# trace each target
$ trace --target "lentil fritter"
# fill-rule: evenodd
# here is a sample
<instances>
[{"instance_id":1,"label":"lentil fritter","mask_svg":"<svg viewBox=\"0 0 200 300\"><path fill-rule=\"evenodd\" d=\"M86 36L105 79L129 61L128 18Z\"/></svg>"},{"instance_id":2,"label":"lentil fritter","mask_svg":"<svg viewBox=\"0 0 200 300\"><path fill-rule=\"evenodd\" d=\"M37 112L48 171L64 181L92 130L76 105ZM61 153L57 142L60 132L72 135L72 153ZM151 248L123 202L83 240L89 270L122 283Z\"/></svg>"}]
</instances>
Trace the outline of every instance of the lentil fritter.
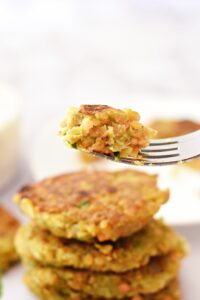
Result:
<instances>
[{"instance_id":1,"label":"lentil fritter","mask_svg":"<svg viewBox=\"0 0 200 300\"><path fill-rule=\"evenodd\" d=\"M16 247L21 257L27 257L43 265L58 267L62 267L66 266L81 269L90 269L90 270L103 272L104 271L123 272L146 265L152 257L166 254L177 247L181 239L173 230L161 221L156 220L152 220L140 231L126 238L121 239L114 243L110 242L98 243L93 244L60 238L53 236L49 231L40 229L32 223L21 227L16 238Z\"/></svg>"},{"instance_id":2,"label":"lentil fritter","mask_svg":"<svg viewBox=\"0 0 200 300\"><path fill-rule=\"evenodd\" d=\"M38 183L22 188L16 195L15 200L23 212L35 223L39 226L52 232L51 234L69 239L76 239L84 241L93 242L97 240L101 242L110 240L115 241L120 238L128 236L138 231L147 224L155 213L159 210L160 206L168 200L169 194L168 190L161 191L157 186L157 176L133 170L123 170L114 172L104 171L96 171L90 172L84 171L48 178Z\"/></svg>"},{"instance_id":3,"label":"lentil fritter","mask_svg":"<svg viewBox=\"0 0 200 300\"><path fill-rule=\"evenodd\" d=\"M97 152L114 156L126 157L129 155L136 157L138 157L139 150L149 145L149 139L153 137L157 133L153 130L146 127L140 123L140 115L136 112L129 109L123 109L125 110L118 109L105 105L81 105L80 108L72 108L69 110L65 119L61 124L60 134L66 144L70 144L72 147L90 152Z\"/></svg>"},{"instance_id":4,"label":"lentil fritter","mask_svg":"<svg viewBox=\"0 0 200 300\"><path fill-rule=\"evenodd\" d=\"M33 269L27 273L25 277L25 281L30 290L42 300L105 300L105 298L94 298L85 294L75 292L69 289L65 294L55 288L49 288L49 286L43 286L41 283L41 279L42 273L38 273L36 277ZM143 295L145 294L138 294L130 298L124 298L124 300L180 300L181 296L179 284L177 279L173 279L166 287L159 291L155 293L149 294ZM116 300L116 298L110 298L110 300Z\"/></svg>"},{"instance_id":5,"label":"lentil fritter","mask_svg":"<svg viewBox=\"0 0 200 300\"><path fill-rule=\"evenodd\" d=\"M69 289L93 297L113 298L122 299L126 297L132 297L138 294L147 294L154 293L162 289L177 275L182 257L186 254L185 245L183 244L176 249L164 256L156 257L151 259L148 265L128 272L116 274L111 272L103 273L99 273L88 270L80 270L65 268L57 268L43 267L36 264L32 261L24 260L27 268L35 272L35 276L38 277L37 272L42 274L41 278L43 285L52 288L56 287L62 294L68 293Z\"/></svg>"},{"instance_id":6,"label":"lentil fritter","mask_svg":"<svg viewBox=\"0 0 200 300\"><path fill-rule=\"evenodd\" d=\"M14 245L14 240L16 232L19 226L19 222L6 210L1 205L0 208L0 270L3 271L7 270L7 268L18 260L19 258L16 252Z\"/></svg>"}]
</instances>

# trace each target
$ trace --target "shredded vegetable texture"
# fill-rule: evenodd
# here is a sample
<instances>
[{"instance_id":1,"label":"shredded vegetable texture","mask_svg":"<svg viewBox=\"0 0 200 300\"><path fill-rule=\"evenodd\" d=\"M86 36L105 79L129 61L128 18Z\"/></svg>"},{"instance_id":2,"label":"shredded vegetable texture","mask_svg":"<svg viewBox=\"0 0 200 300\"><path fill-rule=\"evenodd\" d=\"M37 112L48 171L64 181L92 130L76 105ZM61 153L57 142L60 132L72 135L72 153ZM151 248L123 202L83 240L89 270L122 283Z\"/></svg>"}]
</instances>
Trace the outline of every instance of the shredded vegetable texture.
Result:
<instances>
[{"instance_id":1,"label":"shredded vegetable texture","mask_svg":"<svg viewBox=\"0 0 200 300\"><path fill-rule=\"evenodd\" d=\"M134 157L138 157L139 150L145 147L149 144L149 140L156 134L156 131L150 128L143 126L140 122L140 115L136 112L130 109L126 109L122 110L113 108L106 105L81 105L80 108L70 108L67 113L66 117L61 124L60 134L66 143L72 146L71 147L89 152L96 152L111 155L117 160L121 157L126 157L131 154Z\"/></svg>"}]
</instances>

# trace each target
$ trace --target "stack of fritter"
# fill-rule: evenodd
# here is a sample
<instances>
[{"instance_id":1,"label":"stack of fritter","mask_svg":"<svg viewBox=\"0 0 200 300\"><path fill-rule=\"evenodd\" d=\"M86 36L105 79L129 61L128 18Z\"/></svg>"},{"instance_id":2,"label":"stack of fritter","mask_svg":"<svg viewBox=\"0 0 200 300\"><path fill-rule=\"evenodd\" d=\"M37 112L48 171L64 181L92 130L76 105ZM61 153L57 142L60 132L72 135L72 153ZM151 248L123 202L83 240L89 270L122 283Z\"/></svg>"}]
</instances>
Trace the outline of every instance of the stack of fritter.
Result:
<instances>
[{"instance_id":1,"label":"stack of fritter","mask_svg":"<svg viewBox=\"0 0 200 300\"><path fill-rule=\"evenodd\" d=\"M120 299L143 300L180 300L180 293L177 278L181 260L186 253L187 244L175 232L161 221L151 218L159 209L161 205L167 201L169 195L168 191L161 191L157 186L157 180L156 176L129 170L113 172L81 172L69 174L47 179L37 184L24 187L16 196L16 201L24 213L30 217L32 223L24 226L19 230L16 240L17 249L27 268L25 280L30 289L43 300L65 300Z\"/></svg>"}]
</instances>

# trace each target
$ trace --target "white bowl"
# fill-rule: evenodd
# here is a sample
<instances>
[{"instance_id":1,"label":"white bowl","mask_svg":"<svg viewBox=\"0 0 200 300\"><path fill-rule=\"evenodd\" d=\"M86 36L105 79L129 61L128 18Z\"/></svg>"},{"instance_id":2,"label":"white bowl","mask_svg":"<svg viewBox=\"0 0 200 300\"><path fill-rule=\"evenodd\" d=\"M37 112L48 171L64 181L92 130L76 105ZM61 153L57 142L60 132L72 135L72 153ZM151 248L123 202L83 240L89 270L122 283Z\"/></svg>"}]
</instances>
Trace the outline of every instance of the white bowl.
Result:
<instances>
[{"instance_id":1,"label":"white bowl","mask_svg":"<svg viewBox=\"0 0 200 300\"><path fill-rule=\"evenodd\" d=\"M20 139L19 127L20 121L20 106L17 92L10 87L0 82L0 188L4 187L13 177L16 173L17 167L19 161Z\"/></svg>"}]
</instances>

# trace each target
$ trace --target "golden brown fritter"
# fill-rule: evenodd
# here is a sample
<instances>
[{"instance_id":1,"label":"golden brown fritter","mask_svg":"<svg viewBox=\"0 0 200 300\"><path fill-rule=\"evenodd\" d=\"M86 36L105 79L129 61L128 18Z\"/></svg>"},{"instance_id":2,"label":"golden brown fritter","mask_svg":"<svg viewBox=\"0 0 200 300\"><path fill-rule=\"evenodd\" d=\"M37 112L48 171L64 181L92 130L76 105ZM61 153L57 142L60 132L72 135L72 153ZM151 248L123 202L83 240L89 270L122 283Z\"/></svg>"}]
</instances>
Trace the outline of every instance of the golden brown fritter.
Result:
<instances>
[{"instance_id":1,"label":"golden brown fritter","mask_svg":"<svg viewBox=\"0 0 200 300\"><path fill-rule=\"evenodd\" d=\"M40 226L49 230L56 236L64 237L69 239L73 238L85 241L92 241L96 240L103 241L110 240L115 241L121 237L128 236L141 229L152 217L159 209L161 205L167 201L169 194L168 190L162 192L157 186L157 176L151 175L133 170L124 170L115 172L103 171L97 171L89 172L85 171L63 175L46 179L41 182L22 188L16 195L15 200L24 213L30 217L30 219Z\"/></svg>"},{"instance_id":2,"label":"golden brown fritter","mask_svg":"<svg viewBox=\"0 0 200 300\"><path fill-rule=\"evenodd\" d=\"M8 267L19 259L14 246L14 240L16 232L19 226L19 222L8 212L2 207L0 207L0 270L5 271Z\"/></svg>"},{"instance_id":3,"label":"golden brown fritter","mask_svg":"<svg viewBox=\"0 0 200 300\"><path fill-rule=\"evenodd\" d=\"M80 109L80 113L84 114L85 115L93 115L99 112L108 111L106 110L113 109L110 106L106 105L81 105ZM115 109L116 111L120 111L119 109Z\"/></svg>"},{"instance_id":4,"label":"golden brown fritter","mask_svg":"<svg viewBox=\"0 0 200 300\"><path fill-rule=\"evenodd\" d=\"M126 238L121 239L114 243L110 242L98 243L93 244L60 238L53 236L50 232L43 230L33 224L25 225L19 229L16 239L16 247L20 256L33 260L45 266L45 265L55 267L64 267L66 266L81 269L89 269L95 271L104 271L123 272L146 265L153 256L163 255L166 254L177 247L181 239L173 230L162 222L157 220L152 220L140 231Z\"/></svg>"},{"instance_id":5,"label":"golden brown fritter","mask_svg":"<svg viewBox=\"0 0 200 300\"><path fill-rule=\"evenodd\" d=\"M140 117L138 113L129 109L120 110L106 105L81 105L80 108L71 108L68 112L65 120L62 122L61 127L60 134L64 141L75 148L89 152L96 152L118 157L118 156L125 157L129 156L138 157L139 150L145 147L149 144L149 139L153 137L156 133L154 130L146 127L140 123Z\"/></svg>"},{"instance_id":6,"label":"golden brown fritter","mask_svg":"<svg viewBox=\"0 0 200 300\"><path fill-rule=\"evenodd\" d=\"M71 290L70 289L64 294L60 291L56 289L56 287L53 289L48 286L43 287L41 284L40 276L38 277L35 276L34 271L33 271L26 273L25 281L27 285L33 293L37 295L41 300L105 300L105 298L99 298L88 296L82 293L78 293ZM128 298L124 298L124 300L180 300L181 296L180 287L177 279L173 279L166 287L159 291L155 293L149 294L143 295L145 294L140 294L133 296L135 297ZM116 298L110 298L110 300L116 300Z\"/></svg>"},{"instance_id":7,"label":"golden brown fritter","mask_svg":"<svg viewBox=\"0 0 200 300\"><path fill-rule=\"evenodd\" d=\"M55 288L64 294L71 290L75 292L85 294L92 297L100 298L102 297L107 299L112 298L122 299L126 297L133 297L139 294L148 294L155 293L164 288L177 275L182 257L185 255L185 247L184 245L164 256L152 258L148 265L128 272L115 274L111 272L103 273L99 273L88 270L78 270L66 268L59 268L41 267L36 264L34 265L33 261L24 261L29 271L27 272L32 272L36 278L40 278L40 283L44 288L48 286L51 290Z\"/></svg>"}]
</instances>

